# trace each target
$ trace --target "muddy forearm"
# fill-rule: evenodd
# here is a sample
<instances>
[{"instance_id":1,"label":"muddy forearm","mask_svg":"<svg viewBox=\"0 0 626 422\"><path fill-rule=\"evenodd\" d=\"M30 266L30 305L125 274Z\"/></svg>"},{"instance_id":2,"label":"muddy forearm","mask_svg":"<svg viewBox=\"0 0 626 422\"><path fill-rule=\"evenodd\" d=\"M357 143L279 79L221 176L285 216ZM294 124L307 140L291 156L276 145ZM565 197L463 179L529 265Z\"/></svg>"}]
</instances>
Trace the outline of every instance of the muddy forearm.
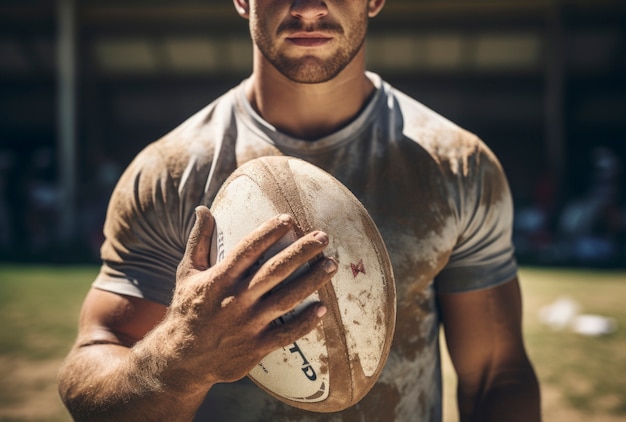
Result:
<instances>
[{"instance_id":1,"label":"muddy forearm","mask_svg":"<svg viewBox=\"0 0 626 422\"><path fill-rule=\"evenodd\" d=\"M119 421L144 420L153 420L184 421L191 420L202 401L211 384L200 382L192 372L185 370L177 359L177 350L170 338L166 339L169 330L157 330L130 349L117 344L78 344L65 361L59 373L59 392L65 404L75 420L80 421L115 420Z\"/></svg>"}]
</instances>

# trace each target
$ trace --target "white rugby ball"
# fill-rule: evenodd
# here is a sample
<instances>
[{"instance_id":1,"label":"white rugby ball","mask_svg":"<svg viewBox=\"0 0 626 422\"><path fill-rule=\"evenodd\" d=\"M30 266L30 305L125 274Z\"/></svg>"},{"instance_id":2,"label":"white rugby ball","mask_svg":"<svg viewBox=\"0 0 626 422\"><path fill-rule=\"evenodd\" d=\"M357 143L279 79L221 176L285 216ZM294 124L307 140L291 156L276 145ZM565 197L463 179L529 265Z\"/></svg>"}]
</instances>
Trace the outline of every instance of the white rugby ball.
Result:
<instances>
[{"instance_id":1,"label":"white rugby ball","mask_svg":"<svg viewBox=\"0 0 626 422\"><path fill-rule=\"evenodd\" d=\"M216 196L211 209L216 222L211 263L221 260L239 241L262 223L280 213L290 214L296 220L295 228L267 253L270 257L303 235L313 230L322 230L329 235L329 244L324 253L338 260L339 269L329 284L312 295L293 311L274 322L281 323L313 301L321 300L329 309L316 329L287 347L276 350L265 357L248 375L252 380L271 395L292 406L316 412L333 412L345 409L357 403L375 384L388 357L395 326L396 302L395 285L390 260L381 236L367 211L355 196L336 179L318 167L296 158L278 156L257 158L241 166L228 178Z\"/></svg>"}]
</instances>

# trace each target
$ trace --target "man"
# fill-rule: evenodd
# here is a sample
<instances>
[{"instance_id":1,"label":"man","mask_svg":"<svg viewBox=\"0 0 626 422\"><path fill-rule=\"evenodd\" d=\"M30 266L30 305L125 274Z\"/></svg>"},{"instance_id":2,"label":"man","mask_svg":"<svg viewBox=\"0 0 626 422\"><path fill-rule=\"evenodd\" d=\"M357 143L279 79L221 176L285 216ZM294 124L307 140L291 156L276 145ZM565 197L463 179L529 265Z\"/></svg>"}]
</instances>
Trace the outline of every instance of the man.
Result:
<instances>
[{"instance_id":1,"label":"man","mask_svg":"<svg viewBox=\"0 0 626 422\"><path fill-rule=\"evenodd\" d=\"M282 421L295 420L436 421L441 419L441 390L438 336L440 321L444 326L451 356L459 378L458 401L462 421L539 421L539 386L524 349L521 331L521 303L511 240L512 205L506 180L496 159L480 140L389 86L376 75L365 71L364 42L368 20L379 13L385 0L233 0L238 13L249 21L254 47L254 65L251 77L139 154L121 178L109 205L102 250L103 266L83 305L77 342L60 371L60 392L66 405L77 420L187 420ZM347 185L366 206L379 227L392 257L398 293L398 319L392 352L377 385L361 402L340 414L318 414L291 408L268 396L244 377L268 351L289 344L313 328L327 311L322 303L312 304L298 319L277 328L270 323L331 279L338 263L326 258L279 295L263 295L311 257L323 251L328 239L326 233L312 232L281 253L280 259L264 264L250 279L243 276L264 250L283 235L293 223L289 216L276 216L248 237L223 261L210 269L207 258L214 221L207 209L223 181L238 166L255 157L280 154L298 156L325 169Z\"/></svg>"}]
</instances>

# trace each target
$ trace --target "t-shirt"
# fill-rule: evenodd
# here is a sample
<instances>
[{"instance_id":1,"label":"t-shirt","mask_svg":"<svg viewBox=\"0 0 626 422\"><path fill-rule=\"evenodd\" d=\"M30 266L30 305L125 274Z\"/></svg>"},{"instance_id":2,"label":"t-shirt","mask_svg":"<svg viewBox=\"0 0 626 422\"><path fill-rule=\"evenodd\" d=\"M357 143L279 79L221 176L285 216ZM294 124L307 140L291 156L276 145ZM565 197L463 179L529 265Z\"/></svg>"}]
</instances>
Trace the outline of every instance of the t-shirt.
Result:
<instances>
[{"instance_id":1,"label":"t-shirt","mask_svg":"<svg viewBox=\"0 0 626 422\"><path fill-rule=\"evenodd\" d=\"M332 420L437 421L441 420L441 380L438 337L440 320L435 298L437 292L455 293L492 287L513 279L517 270L511 238L512 222L512 201L506 178L495 156L480 139L384 82L377 74L367 72L377 90L354 120L333 134L314 141L301 140L280 132L256 113L246 99L243 82L198 112L163 138L147 146L126 169L111 197L104 230L105 240L101 250L103 265L93 286L109 291L148 299L167 305L171 302L177 266L182 257L194 219L194 208L201 204L210 206L223 181L239 166L256 157L272 155L292 155L317 165L345 184L366 207L378 227L391 257L397 290L397 323L392 349L380 379L368 395L354 407L337 414L318 414L289 407L268 395L248 380L213 386L198 414L198 421L206 409L212 420L245 421Z\"/></svg>"}]
</instances>

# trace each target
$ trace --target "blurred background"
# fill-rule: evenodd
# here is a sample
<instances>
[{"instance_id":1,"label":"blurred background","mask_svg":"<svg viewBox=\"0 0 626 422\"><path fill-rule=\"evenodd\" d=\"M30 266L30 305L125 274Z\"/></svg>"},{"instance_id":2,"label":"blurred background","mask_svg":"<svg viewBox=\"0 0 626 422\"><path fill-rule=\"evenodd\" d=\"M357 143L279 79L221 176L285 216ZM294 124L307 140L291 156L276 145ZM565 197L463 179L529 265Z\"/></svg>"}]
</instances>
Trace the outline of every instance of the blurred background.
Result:
<instances>
[{"instance_id":1,"label":"blurred background","mask_svg":"<svg viewBox=\"0 0 626 422\"><path fill-rule=\"evenodd\" d=\"M626 157L626 2L619 0L389 0L381 15L371 22L367 66L426 105L482 137L500 158L509 178L516 206L515 242L521 262L550 265L617 266L625 264L626 212L624 205L624 161ZM237 16L230 1L204 0L0 0L0 262L96 262L107 200L116 180L133 156L149 142L154 141L249 74L251 63L251 50L246 21Z\"/></svg>"}]
</instances>

